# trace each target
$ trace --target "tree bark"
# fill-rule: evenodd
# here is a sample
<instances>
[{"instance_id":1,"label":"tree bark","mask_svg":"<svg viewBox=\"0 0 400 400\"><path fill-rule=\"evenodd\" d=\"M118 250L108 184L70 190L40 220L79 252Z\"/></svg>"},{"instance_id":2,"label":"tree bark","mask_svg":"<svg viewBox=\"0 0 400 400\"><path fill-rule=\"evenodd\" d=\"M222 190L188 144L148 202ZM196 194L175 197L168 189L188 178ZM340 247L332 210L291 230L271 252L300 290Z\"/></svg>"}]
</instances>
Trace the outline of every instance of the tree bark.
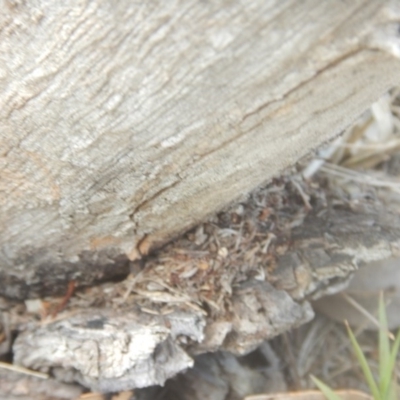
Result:
<instances>
[{"instance_id":1,"label":"tree bark","mask_svg":"<svg viewBox=\"0 0 400 400\"><path fill-rule=\"evenodd\" d=\"M334 293L344 288L354 272L368 262L400 255L400 220L398 204L385 204L377 198L358 197L355 203L341 190L329 189L324 182L308 184L294 178L283 178L255 192L247 202L235 205L142 262L127 280L117 284L106 284L83 291L71 298L67 308L54 319L48 318L39 322L33 317L11 315L10 331L21 331L13 346L13 361L17 364L55 374L59 379L77 381L95 391L116 391L161 384L167 379L193 365L193 355L219 350L226 350L238 355L247 354L266 340L310 320L313 314L309 301L327 293Z\"/></svg>"},{"instance_id":2,"label":"tree bark","mask_svg":"<svg viewBox=\"0 0 400 400\"><path fill-rule=\"evenodd\" d=\"M93 1L72 1L67 5L41 0L34 3L6 1L0 19L0 150L1 154L0 243L0 294L18 298L37 296L44 291L58 291L72 278L80 286L128 272L128 262L159 246L272 177L342 130L383 92L400 81L399 63L392 55L399 55L397 22L400 14L396 2L285 1L219 2L208 3L196 0L167 2Z\"/></svg>"}]
</instances>

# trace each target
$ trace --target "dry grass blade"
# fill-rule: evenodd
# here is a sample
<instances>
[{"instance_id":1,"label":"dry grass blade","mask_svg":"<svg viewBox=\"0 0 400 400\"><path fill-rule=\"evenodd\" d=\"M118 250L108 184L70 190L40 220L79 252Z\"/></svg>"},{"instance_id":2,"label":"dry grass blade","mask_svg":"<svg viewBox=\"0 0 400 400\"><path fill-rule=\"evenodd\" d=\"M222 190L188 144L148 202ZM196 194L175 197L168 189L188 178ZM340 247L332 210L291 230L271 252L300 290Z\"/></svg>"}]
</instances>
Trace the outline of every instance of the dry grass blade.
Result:
<instances>
[{"instance_id":1,"label":"dry grass blade","mask_svg":"<svg viewBox=\"0 0 400 400\"><path fill-rule=\"evenodd\" d=\"M16 365L10 364L3 362L0 361L0 368L6 369L12 371L42 379L48 379L49 377L47 374L35 371Z\"/></svg>"},{"instance_id":2,"label":"dry grass blade","mask_svg":"<svg viewBox=\"0 0 400 400\"><path fill-rule=\"evenodd\" d=\"M397 192L400 192L400 182L398 179L392 178L385 176L374 176L374 174L370 172L368 173L364 173L356 171L336 165L327 163L321 167L321 171L333 176L340 178L354 181L363 184L378 187L388 188Z\"/></svg>"},{"instance_id":3,"label":"dry grass blade","mask_svg":"<svg viewBox=\"0 0 400 400\"><path fill-rule=\"evenodd\" d=\"M363 307L355 300L349 295L344 292L340 294L347 302L361 313L378 328L381 333L381 331L385 332L390 339L393 340L395 339L394 335L384 326L369 312Z\"/></svg>"}]
</instances>

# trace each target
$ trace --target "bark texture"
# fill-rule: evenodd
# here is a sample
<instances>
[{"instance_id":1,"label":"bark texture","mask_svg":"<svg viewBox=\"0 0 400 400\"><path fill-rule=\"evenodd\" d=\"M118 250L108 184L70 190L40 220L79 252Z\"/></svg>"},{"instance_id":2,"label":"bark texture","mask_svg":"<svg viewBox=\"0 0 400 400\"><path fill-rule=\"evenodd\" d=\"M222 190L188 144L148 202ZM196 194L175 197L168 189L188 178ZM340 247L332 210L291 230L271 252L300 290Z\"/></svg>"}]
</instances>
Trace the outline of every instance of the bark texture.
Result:
<instances>
[{"instance_id":1,"label":"bark texture","mask_svg":"<svg viewBox=\"0 0 400 400\"><path fill-rule=\"evenodd\" d=\"M0 244L0 293L17 298L36 296L43 290L60 291L60 285L71 278L83 285L115 275L128 274L128 259L134 259L165 242L269 179L323 142L337 134L389 87L400 82L400 65L393 55L399 55L398 32L399 9L397 2L337 1L261 1L245 2L159 1L143 2L95 0L73 1L66 4L43 0L22 2L9 0L4 2L0 18Z\"/></svg>"},{"instance_id":2,"label":"bark texture","mask_svg":"<svg viewBox=\"0 0 400 400\"><path fill-rule=\"evenodd\" d=\"M161 384L168 378L193 365L193 355L222 350L241 355L249 353L266 340L310 320L314 316L308 301L328 293L334 293L345 287L355 270L370 261L400 255L400 218L397 204L386 205L377 198L362 197L356 192L356 201L339 190L335 194L324 182L309 184L293 178L283 178L254 193L247 202L237 204L142 262L128 279L118 284L106 284L79 292L71 298L66 310L54 318L23 320L13 314L9 330L21 331L13 345L14 363L52 373L62 380L77 381L93 390L114 391ZM46 302L49 308L53 299Z\"/></svg>"}]
</instances>

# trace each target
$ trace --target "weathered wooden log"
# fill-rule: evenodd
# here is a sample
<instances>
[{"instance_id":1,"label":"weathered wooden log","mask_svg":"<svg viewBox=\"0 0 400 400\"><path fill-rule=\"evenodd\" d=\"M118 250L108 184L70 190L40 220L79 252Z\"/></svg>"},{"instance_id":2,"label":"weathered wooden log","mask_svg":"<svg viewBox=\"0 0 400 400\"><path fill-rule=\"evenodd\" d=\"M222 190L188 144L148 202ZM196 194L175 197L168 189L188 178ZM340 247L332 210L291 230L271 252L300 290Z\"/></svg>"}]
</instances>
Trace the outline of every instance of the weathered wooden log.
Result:
<instances>
[{"instance_id":1,"label":"weathered wooden log","mask_svg":"<svg viewBox=\"0 0 400 400\"><path fill-rule=\"evenodd\" d=\"M210 351L227 350L236 354L245 354L256 348L260 343L307 321L314 316L308 300L342 289L357 268L367 262L400 255L400 216L397 204L386 204L377 198L357 196L355 201L341 190L336 192L323 182L308 184L296 178L283 178L252 194L248 201L231 207L135 266L136 270L128 279L120 283L106 284L83 291L71 298L66 310L54 320L11 322L12 329L21 331L13 345L14 363L52 373L62 380L67 377L95 390L112 391L162 384L168 378L192 365L192 356Z\"/></svg>"},{"instance_id":2,"label":"weathered wooden log","mask_svg":"<svg viewBox=\"0 0 400 400\"><path fill-rule=\"evenodd\" d=\"M7 1L0 15L0 169L0 293L17 298L37 296L44 290L58 292L72 279L83 285L97 280L128 274L128 261L167 241L272 177L322 143L337 134L389 87L400 82L400 65L393 55L399 55L398 8L396 2L338 1L254 1L250 4L224 1L207 3L197 0L168 2L92 1L71 1L68 5L41 0L34 3Z\"/></svg>"}]
</instances>

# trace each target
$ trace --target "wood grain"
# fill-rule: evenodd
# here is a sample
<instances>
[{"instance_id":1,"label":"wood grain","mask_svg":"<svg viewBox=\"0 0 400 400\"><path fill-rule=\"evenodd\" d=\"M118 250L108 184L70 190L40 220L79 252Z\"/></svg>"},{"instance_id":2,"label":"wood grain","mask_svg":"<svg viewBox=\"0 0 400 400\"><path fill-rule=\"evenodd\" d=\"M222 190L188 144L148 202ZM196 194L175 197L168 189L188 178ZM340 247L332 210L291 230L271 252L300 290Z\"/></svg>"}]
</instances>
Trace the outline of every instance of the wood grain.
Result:
<instances>
[{"instance_id":1,"label":"wood grain","mask_svg":"<svg viewBox=\"0 0 400 400\"><path fill-rule=\"evenodd\" d=\"M72 1L67 5L42 0L35 2L6 2L0 17L0 226L0 269L1 293L16 297L36 296L43 289L59 291L69 278L85 284L127 272L128 258L133 259L167 241L276 175L343 129L381 94L400 81L399 63L393 56L399 54L397 25L399 13L393 2L286 1L218 2L206 3L199 0L143 3L100 0ZM8 288L14 281L27 286L22 292L12 292Z\"/></svg>"}]
</instances>

